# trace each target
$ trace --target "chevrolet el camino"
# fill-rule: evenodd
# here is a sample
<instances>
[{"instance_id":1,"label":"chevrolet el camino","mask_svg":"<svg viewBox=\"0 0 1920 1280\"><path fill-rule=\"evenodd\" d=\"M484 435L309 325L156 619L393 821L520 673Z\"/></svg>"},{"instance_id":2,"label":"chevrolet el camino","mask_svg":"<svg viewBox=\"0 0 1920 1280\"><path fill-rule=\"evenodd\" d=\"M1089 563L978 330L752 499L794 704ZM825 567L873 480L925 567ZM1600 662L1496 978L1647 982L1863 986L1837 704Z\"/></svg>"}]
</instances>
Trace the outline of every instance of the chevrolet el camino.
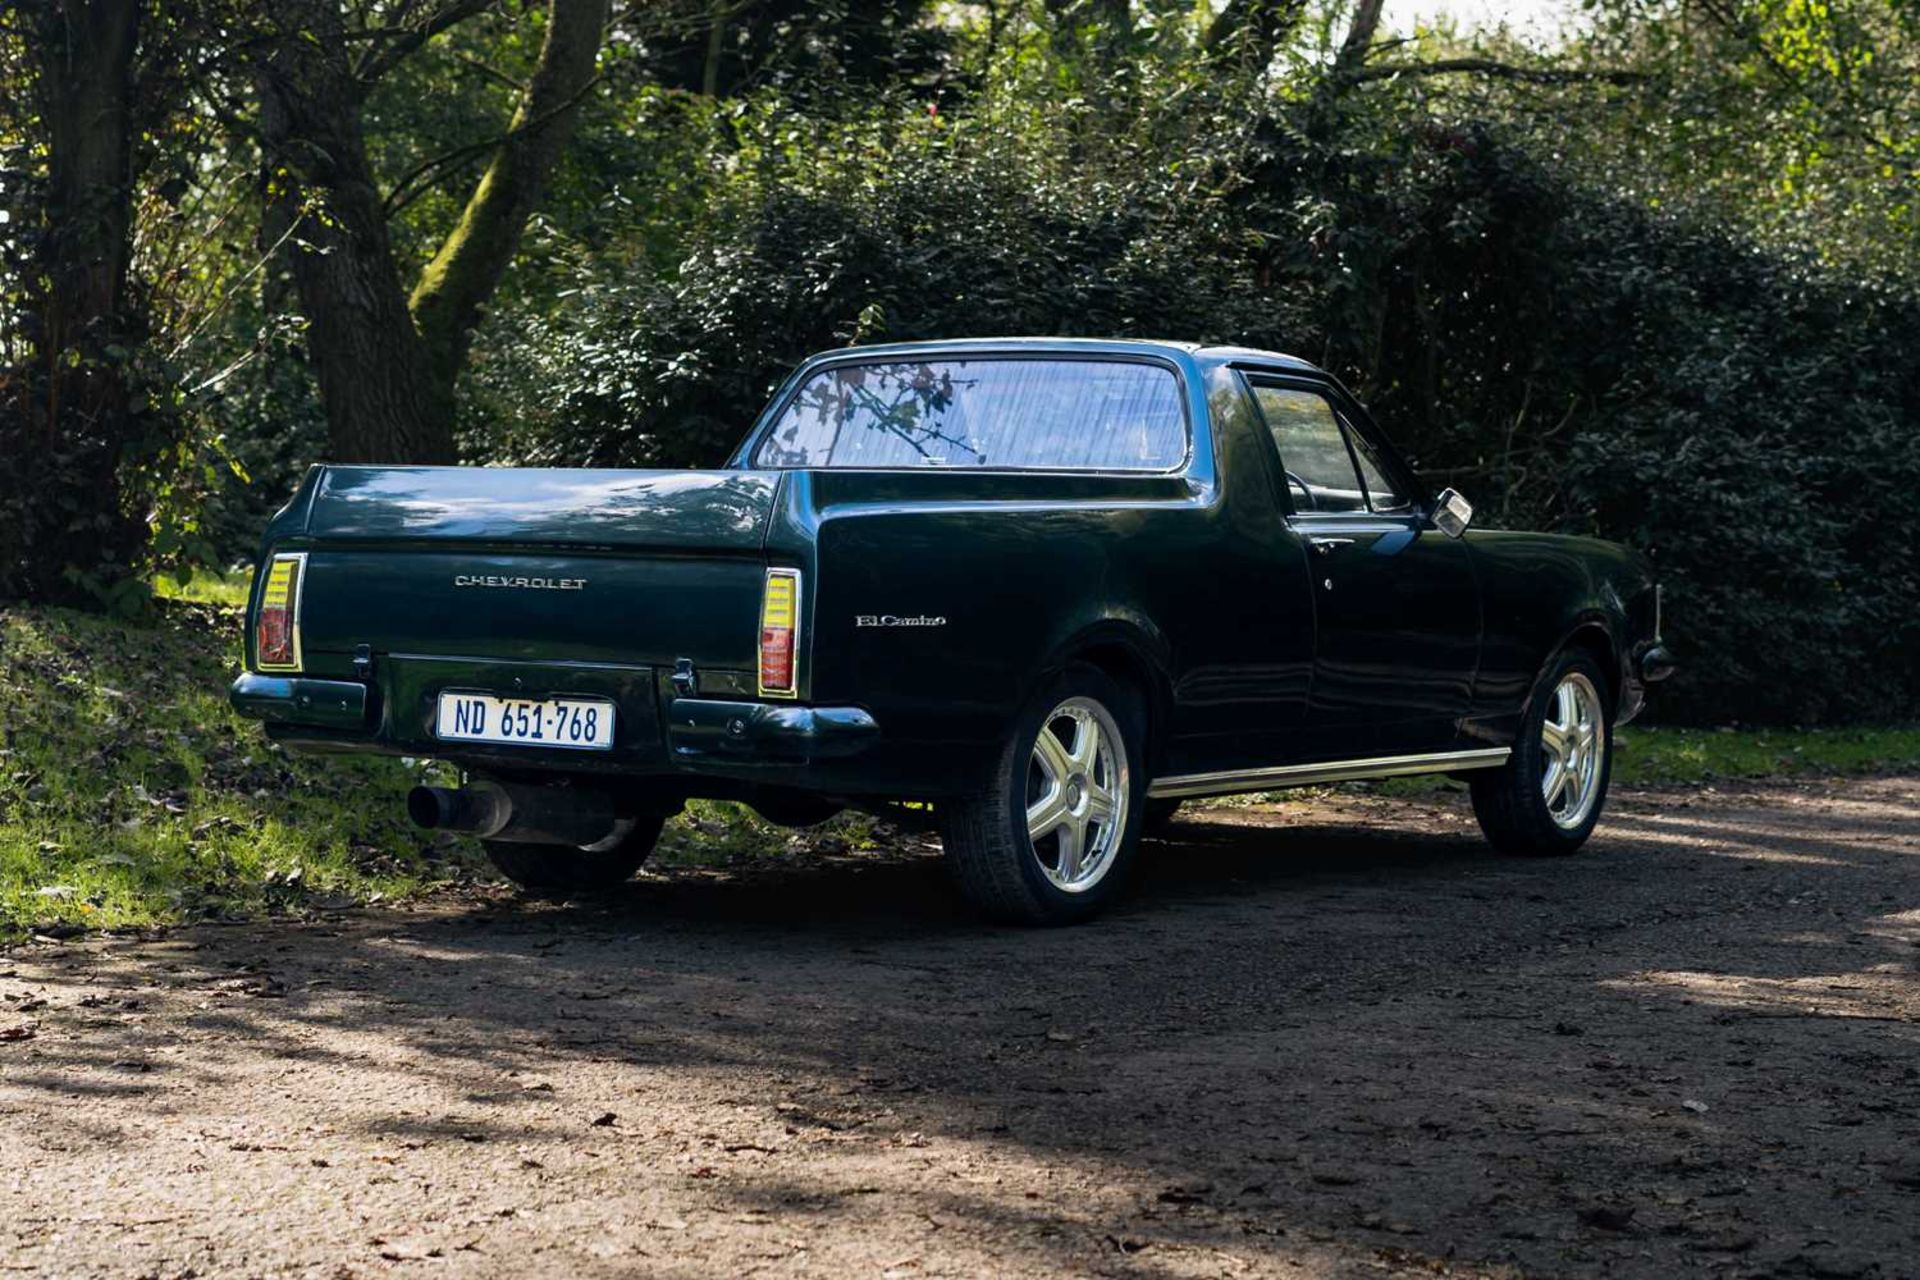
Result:
<instances>
[{"instance_id":1,"label":"chevrolet el camino","mask_svg":"<svg viewBox=\"0 0 1920 1280\"><path fill-rule=\"evenodd\" d=\"M1612 734L1673 664L1660 639L1660 593L1640 556L1601 540L1470 528L1471 506L1455 491L1431 492L1339 382L1303 360L1264 351L1163 342L1023 339L934 342L833 351L807 360L783 385L724 470L661 471L319 466L267 529L248 614L247 665L232 702L289 747L440 757L462 768L461 788L417 787L408 804L417 823L478 835L503 874L528 887L569 890L613 885L633 874L688 797L740 799L776 823L813 824L848 806L937 822L958 887L990 916L1037 924L1087 918L1122 890L1142 836L1187 799L1349 779L1441 772L1466 778L1486 837L1514 854L1568 854L1588 839L1607 795Z\"/></svg>"}]
</instances>

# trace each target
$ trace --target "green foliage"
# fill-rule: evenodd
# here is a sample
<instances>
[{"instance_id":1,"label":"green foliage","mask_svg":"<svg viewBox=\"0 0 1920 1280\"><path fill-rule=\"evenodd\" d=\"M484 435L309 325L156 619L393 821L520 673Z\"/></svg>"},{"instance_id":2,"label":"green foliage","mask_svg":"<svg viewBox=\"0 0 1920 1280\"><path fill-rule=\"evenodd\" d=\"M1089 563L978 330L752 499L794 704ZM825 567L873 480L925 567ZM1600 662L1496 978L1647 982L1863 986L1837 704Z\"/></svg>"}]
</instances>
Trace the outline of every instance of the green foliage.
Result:
<instances>
[{"instance_id":1,"label":"green foliage","mask_svg":"<svg viewBox=\"0 0 1920 1280\"><path fill-rule=\"evenodd\" d=\"M459 388L462 448L471 462L707 466L724 458L780 377L809 351L849 342L1003 333L1136 334L1276 346L1322 362L1351 383L1432 478L1467 490L1485 521L1600 534L1648 549L1668 587L1668 631L1684 662L1653 713L1703 724L1898 720L1920 707L1920 569L1907 527L1917 513L1920 308L1918 9L1881 0L1691 6L1600 0L1589 29L1550 54L1559 82L1466 73L1343 81L1328 71L1348 11L1309 6L1267 69L1205 59L1209 7L1175 2L930 7L915 0L838 0L828 6L671 0L620 12L569 149L498 293ZM282 247L263 234L248 81L225 42L248 29L165 7L142 73L153 108L137 155L135 295L151 318L144 340L76 357L112 362L135 392L110 441L80 424L40 436L0 419L0 482L0 594L49 572L95 603L140 607L151 575L236 562L326 440ZM542 4L511 0L449 28L369 89L368 150L404 275L427 257L457 213L539 55ZM0 229L0 393L32 374L33 330L22 318L30 240ZM1368 69L1469 55L1512 66L1543 58L1515 40L1427 30L1404 42L1382 29ZM0 104L0 202L25 226L44 157L28 108ZM115 549L69 575L52 549L91 529ZM0 25L0 68L23 74L18 26Z\"/></svg>"},{"instance_id":2,"label":"green foliage","mask_svg":"<svg viewBox=\"0 0 1920 1280\"><path fill-rule=\"evenodd\" d=\"M407 826L402 801L421 771L390 760L296 756L265 742L257 725L235 716L226 705L225 688L240 664L239 615L230 608L172 602L154 625L126 625L67 610L0 610L0 917L0 929L53 921L108 927L204 915L300 909L411 891L424 883L462 874L472 858L465 846L438 841Z\"/></svg>"},{"instance_id":3,"label":"green foliage","mask_svg":"<svg viewBox=\"0 0 1920 1280\"><path fill-rule=\"evenodd\" d=\"M1920 513L1920 454L1905 437L1920 413L1920 369L1905 355L1920 330L1920 304L1909 281L1860 278L1801 253L1759 248L1676 207L1656 211L1593 187L1514 127L1428 116L1401 128L1414 103L1389 88L1266 103L1171 75L1123 116L1009 94L948 117L898 99L830 118L794 116L775 98L736 109L705 155L708 212L673 272L648 271L616 236L574 260L568 296L502 312L471 403L518 408L510 419L469 424L469 438L512 460L585 465L716 465L733 446L780 376L809 351L844 343L1000 333L1172 336L1292 349L1346 377L1430 475L1468 490L1487 521L1610 536L1649 550L1668 586L1667 630L1685 665L1657 702L1658 715L1699 722L1801 723L1911 715L1920 707L1920 563L1905 529Z\"/></svg>"}]
</instances>

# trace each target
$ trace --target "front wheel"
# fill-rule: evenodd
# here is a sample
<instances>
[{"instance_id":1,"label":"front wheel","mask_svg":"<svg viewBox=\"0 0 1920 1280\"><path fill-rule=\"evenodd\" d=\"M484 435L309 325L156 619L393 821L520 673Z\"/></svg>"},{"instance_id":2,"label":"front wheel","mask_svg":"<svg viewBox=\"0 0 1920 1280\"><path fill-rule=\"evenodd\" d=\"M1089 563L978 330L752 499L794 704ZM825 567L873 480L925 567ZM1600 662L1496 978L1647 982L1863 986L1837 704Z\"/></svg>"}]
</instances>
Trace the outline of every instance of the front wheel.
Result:
<instances>
[{"instance_id":1,"label":"front wheel","mask_svg":"<svg viewBox=\"0 0 1920 1280\"><path fill-rule=\"evenodd\" d=\"M942 807L942 835L947 861L963 892L987 915L1005 921L1034 924L1066 923L1091 917L1121 890L1137 847L1144 796L1144 713L1139 698L1097 668L1076 665L1067 669L1027 705L1002 748L987 792Z\"/></svg>"},{"instance_id":2,"label":"front wheel","mask_svg":"<svg viewBox=\"0 0 1920 1280\"><path fill-rule=\"evenodd\" d=\"M1579 651L1563 653L1545 674L1530 705L1508 762L1502 768L1473 772L1470 785L1474 810L1486 837L1501 852L1534 856L1568 855L1585 843L1600 817L1611 775L1611 714L1600 691L1606 684L1594 659Z\"/></svg>"},{"instance_id":3,"label":"front wheel","mask_svg":"<svg viewBox=\"0 0 1920 1280\"><path fill-rule=\"evenodd\" d=\"M629 879L653 851L668 815L657 811L621 821L631 824L611 839L586 848L540 843L486 841L484 847L489 860L503 876L524 888L541 891L587 891L613 888Z\"/></svg>"}]
</instances>

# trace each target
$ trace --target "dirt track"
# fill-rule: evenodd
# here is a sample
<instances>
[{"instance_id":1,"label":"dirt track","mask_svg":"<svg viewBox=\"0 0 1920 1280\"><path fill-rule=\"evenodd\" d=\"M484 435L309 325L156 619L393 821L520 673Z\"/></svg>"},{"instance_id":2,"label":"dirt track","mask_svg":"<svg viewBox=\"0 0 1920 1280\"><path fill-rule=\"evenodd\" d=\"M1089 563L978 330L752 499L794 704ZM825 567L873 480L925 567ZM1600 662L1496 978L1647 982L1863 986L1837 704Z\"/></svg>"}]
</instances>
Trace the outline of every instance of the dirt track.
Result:
<instances>
[{"instance_id":1,"label":"dirt track","mask_svg":"<svg viewBox=\"0 0 1920 1280\"><path fill-rule=\"evenodd\" d=\"M936 860L909 853L743 877L692 875L640 881L613 901L566 906L495 897L302 925L199 928L158 941L25 946L0 956L0 1271L70 1275L1130 1275L1920 1276L1920 778L1790 789L1618 795L1590 853L1554 864L1502 860L1484 850L1463 807L1361 800L1213 812L1152 847L1142 890L1116 917L1071 931L1021 932L980 926L955 907Z\"/></svg>"}]
</instances>

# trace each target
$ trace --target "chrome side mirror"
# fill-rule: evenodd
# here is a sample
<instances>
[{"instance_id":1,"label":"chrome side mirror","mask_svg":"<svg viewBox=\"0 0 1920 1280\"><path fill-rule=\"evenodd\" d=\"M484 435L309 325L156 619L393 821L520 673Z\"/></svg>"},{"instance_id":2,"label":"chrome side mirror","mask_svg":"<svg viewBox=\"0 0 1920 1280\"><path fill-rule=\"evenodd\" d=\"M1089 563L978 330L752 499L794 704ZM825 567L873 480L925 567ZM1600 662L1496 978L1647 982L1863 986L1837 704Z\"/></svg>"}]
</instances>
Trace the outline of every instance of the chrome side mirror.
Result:
<instances>
[{"instance_id":1,"label":"chrome side mirror","mask_svg":"<svg viewBox=\"0 0 1920 1280\"><path fill-rule=\"evenodd\" d=\"M1466 532L1472 521L1473 505L1455 489L1449 487L1443 490L1436 499L1430 517L1434 526L1451 538L1459 538Z\"/></svg>"}]
</instances>

